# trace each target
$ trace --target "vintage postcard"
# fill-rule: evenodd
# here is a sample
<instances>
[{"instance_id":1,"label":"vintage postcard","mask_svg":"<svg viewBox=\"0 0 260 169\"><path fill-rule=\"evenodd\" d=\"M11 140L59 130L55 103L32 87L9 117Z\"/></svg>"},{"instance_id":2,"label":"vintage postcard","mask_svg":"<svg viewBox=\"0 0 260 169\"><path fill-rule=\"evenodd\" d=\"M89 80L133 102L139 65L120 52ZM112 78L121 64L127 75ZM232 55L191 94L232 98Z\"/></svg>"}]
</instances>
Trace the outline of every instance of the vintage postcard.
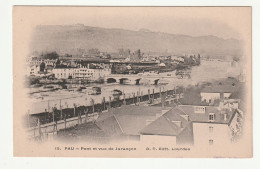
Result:
<instances>
[{"instance_id":1,"label":"vintage postcard","mask_svg":"<svg viewBox=\"0 0 260 169\"><path fill-rule=\"evenodd\" d=\"M251 7L122 7L14 6L13 11L13 143L14 156L37 157L186 157L217 157L248 158L252 157L251 61Z\"/></svg>"}]
</instances>

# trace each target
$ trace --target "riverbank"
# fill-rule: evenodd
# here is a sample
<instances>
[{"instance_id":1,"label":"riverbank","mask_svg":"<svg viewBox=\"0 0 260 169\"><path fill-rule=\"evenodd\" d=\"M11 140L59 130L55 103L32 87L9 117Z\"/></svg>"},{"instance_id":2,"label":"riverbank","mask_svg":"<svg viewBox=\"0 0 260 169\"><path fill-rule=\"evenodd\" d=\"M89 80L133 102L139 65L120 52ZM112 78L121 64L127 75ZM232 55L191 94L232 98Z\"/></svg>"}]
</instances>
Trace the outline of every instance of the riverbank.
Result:
<instances>
[{"instance_id":1,"label":"riverbank","mask_svg":"<svg viewBox=\"0 0 260 169\"><path fill-rule=\"evenodd\" d=\"M103 99L109 100L109 97L113 97L112 92L115 88L125 93L125 97L128 98L135 94L139 91L143 93L143 95L148 94L148 90L152 91L159 92L160 88L167 90L173 89L174 87L179 86L186 87L190 85L195 85L199 83L209 82L231 76L237 76L240 72L235 68L231 66L230 62L216 61L206 61L202 60L201 65L197 67L191 68L191 79L179 79L175 78L166 85L122 85L113 83L109 84L93 84L94 86L101 87L101 95L88 95L88 91L92 88L90 86L85 89L81 91L61 89L54 91L35 93L28 96L30 102L28 106L31 114L43 112L46 110L50 110L54 106L58 107L61 105L63 107L73 108L74 104L80 106L87 105L91 105L91 100L94 100L95 103L101 103ZM29 88L27 93L31 92Z\"/></svg>"}]
</instances>

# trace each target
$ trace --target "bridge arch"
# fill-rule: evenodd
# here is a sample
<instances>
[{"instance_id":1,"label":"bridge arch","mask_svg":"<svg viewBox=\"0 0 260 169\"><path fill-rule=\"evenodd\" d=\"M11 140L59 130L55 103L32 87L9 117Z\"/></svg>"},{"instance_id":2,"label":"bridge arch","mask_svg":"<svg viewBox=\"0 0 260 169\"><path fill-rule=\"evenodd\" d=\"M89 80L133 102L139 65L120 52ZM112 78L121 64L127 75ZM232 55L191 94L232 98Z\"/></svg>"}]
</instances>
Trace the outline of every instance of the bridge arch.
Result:
<instances>
[{"instance_id":1,"label":"bridge arch","mask_svg":"<svg viewBox=\"0 0 260 169\"><path fill-rule=\"evenodd\" d=\"M107 81L107 83L116 83L118 81L114 78L108 78Z\"/></svg>"}]
</instances>

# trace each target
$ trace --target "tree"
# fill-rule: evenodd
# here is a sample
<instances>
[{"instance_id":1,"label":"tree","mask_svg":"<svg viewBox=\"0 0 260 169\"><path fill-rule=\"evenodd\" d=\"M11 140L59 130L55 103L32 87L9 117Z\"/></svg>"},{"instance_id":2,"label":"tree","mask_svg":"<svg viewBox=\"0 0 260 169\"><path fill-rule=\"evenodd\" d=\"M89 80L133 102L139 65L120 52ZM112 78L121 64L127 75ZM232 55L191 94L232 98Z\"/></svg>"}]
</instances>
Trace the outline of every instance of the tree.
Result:
<instances>
[{"instance_id":1,"label":"tree","mask_svg":"<svg viewBox=\"0 0 260 169\"><path fill-rule=\"evenodd\" d=\"M181 104L188 105L199 105L201 104L201 100L200 91L201 89L197 87L190 87L186 89L183 96L184 97L181 102L183 103Z\"/></svg>"},{"instance_id":2,"label":"tree","mask_svg":"<svg viewBox=\"0 0 260 169\"><path fill-rule=\"evenodd\" d=\"M190 55L189 59L189 63L191 66L194 62L193 57L194 56Z\"/></svg>"},{"instance_id":3,"label":"tree","mask_svg":"<svg viewBox=\"0 0 260 169\"><path fill-rule=\"evenodd\" d=\"M40 65L40 71L44 71L45 67L45 63L43 61Z\"/></svg>"},{"instance_id":4,"label":"tree","mask_svg":"<svg viewBox=\"0 0 260 169\"><path fill-rule=\"evenodd\" d=\"M135 50L135 55L139 58L137 59L141 59L141 50L139 48L136 52Z\"/></svg>"},{"instance_id":5,"label":"tree","mask_svg":"<svg viewBox=\"0 0 260 169\"><path fill-rule=\"evenodd\" d=\"M65 57L72 57L72 55L66 53L64 56Z\"/></svg>"},{"instance_id":6,"label":"tree","mask_svg":"<svg viewBox=\"0 0 260 169\"><path fill-rule=\"evenodd\" d=\"M60 61L59 58L56 62L56 65L60 65Z\"/></svg>"},{"instance_id":7,"label":"tree","mask_svg":"<svg viewBox=\"0 0 260 169\"><path fill-rule=\"evenodd\" d=\"M124 57L128 57L131 53L130 49L126 49L126 50L122 48L121 48L117 50L119 51L118 52L120 56Z\"/></svg>"},{"instance_id":8,"label":"tree","mask_svg":"<svg viewBox=\"0 0 260 169\"><path fill-rule=\"evenodd\" d=\"M29 81L30 79L29 83L30 85L39 84L40 82L41 81L37 78L30 78Z\"/></svg>"},{"instance_id":9,"label":"tree","mask_svg":"<svg viewBox=\"0 0 260 169\"><path fill-rule=\"evenodd\" d=\"M56 51L52 52L44 53L41 54L41 58L46 59L48 59L55 60L59 58L59 56Z\"/></svg>"},{"instance_id":10,"label":"tree","mask_svg":"<svg viewBox=\"0 0 260 169\"><path fill-rule=\"evenodd\" d=\"M196 64L199 65L200 65L200 54L198 54L198 56L196 58Z\"/></svg>"},{"instance_id":11,"label":"tree","mask_svg":"<svg viewBox=\"0 0 260 169\"><path fill-rule=\"evenodd\" d=\"M117 50L119 51L118 52L120 56L124 56L124 50L125 49L121 48Z\"/></svg>"}]
</instances>

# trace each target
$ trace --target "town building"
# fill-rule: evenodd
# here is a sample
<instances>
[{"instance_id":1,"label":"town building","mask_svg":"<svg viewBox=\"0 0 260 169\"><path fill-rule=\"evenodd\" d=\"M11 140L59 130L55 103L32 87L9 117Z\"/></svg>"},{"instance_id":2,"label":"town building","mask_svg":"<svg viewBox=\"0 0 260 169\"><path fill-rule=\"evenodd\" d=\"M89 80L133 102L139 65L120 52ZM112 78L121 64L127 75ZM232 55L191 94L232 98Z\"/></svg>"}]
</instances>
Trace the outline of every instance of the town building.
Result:
<instances>
[{"instance_id":1,"label":"town building","mask_svg":"<svg viewBox=\"0 0 260 169\"><path fill-rule=\"evenodd\" d=\"M76 74L77 68L73 67L69 67L64 65L58 65L52 70L52 74L53 73L55 78L60 79L72 79L76 77Z\"/></svg>"},{"instance_id":2,"label":"town building","mask_svg":"<svg viewBox=\"0 0 260 169\"><path fill-rule=\"evenodd\" d=\"M235 109L230 110L224 109L220 109L219 107L207 106L183 105L176 107L163 114L158 118L140 131L141 135L141 141L142 141L148 144L154 144L158 141L175 145L178 144L192 144L196 146L218 145L218 146L230 144L234 135L238 121L242 118L241 114Z\"/></svg>"},{"instance_id":3,"label":"town building","mask_svg":"<svg viewBox=\"0 0 260 169\"><path fill-rule=\"evenodd\" d=\"M165 144L174 145L184 143L188 144L192 144L193 143L193 139L192 124L188 116L177 108L171 108L171 110L165 112L161 111L163 112L157 117L157 119L153 121L148 125L140 131L141 137L141 142L148 144L158 144L159 141L161 144Z\"/></svg>"},{"instance_id":4,"label":"town building","mask_svg":"<svg viewBox=\"0 0 260 169\"><path fill-rule=\"evenodd\" d=\"M101 113L94 123L96 126L91 128L97 133L103 133L103 135L99 136L105 138L110 141L116 140L119 141L139 141L148 145L154 144L158 146L158 142L164 145L194 145L199 147L202 146L211 146L215 145L218 146L232 144L233 138L241 133L241 122L243 117L241 110L234 108L230 109L225 107L207 106L181 105L173 107L167 107L126 105L119 108L112 108L105 112Z\"/></svg>"},{"instance_id":5,"label":"town building","mask_svg":"<svg viewBox=\"0 0 260 169\"><path fill-rule=\"evenodd\" d=\"M84 66L82 66L76 69L75 70L75 78L82 79L97 80L101 78L103 78L111 74L111 69L96 68L92 68L92 69L88 67Z\"/></svg>"},{"instance_id":6,"label":"town building","mask_svg":"<svg viewBox=\"0 0 260 169\"><path fill-rule=\"evenodd\" d=\"M38 65L34 65L32 66L27 66L26 69L26 75L29 76L37 76L40 70L40 66Z\"/></svg>"},{"instance_id":7,"label":"town building","mask_svg":"<svg viewBox=\"0 0 260 169\"><path fill-rule=\"evenodd\" d=\"M109 67L101 68L100 67L96 68L91 68L88 66L77 65L77 67L73 67L65 65L57 65L52 71L56 79L82 79L97 80L101 78L103 78L108 75L111 74L111 70Z\"/></svg>"},{"instance_id":8,"label":"town building","mask_svg":"<svg viewBox=\"0 0 260 169\"><path fill-rule=\"evenodd\" d=\"M239 96L233 93L229 99L222 100L218 106L190 105L177 105L175 104L170 107L169 105L165 105L165 97L163 94L161 99L162 103L161 106L124 105L119 108L109 108L108 111L101 112L92 126L86 130L91 131L92 135L89 135L89 132L85 133L85 137L91 140L98 140L100 139L107 142L114 141L137 141L149 145L158 145L158 141L162 145L193 145L197 147L218 146L230 144L240 136L242 132L242 126L244 114L240 107L240 100L235 98ZM98 136L94 134L92 133L98 133Z\"/></svg>"},{"instance_id":9,"label":"town building","mask_svg":"<svg viewBox=\"0 0 260 169\"><path fill-rule=\"evenodd\" d=\"M45 66L53 66L54 67L57 61L56 59L30 59L32 60L27 60L27 64L28 62L30 66L38 66L42 63L45 63Z\"/></svg>"}]
</instances>

